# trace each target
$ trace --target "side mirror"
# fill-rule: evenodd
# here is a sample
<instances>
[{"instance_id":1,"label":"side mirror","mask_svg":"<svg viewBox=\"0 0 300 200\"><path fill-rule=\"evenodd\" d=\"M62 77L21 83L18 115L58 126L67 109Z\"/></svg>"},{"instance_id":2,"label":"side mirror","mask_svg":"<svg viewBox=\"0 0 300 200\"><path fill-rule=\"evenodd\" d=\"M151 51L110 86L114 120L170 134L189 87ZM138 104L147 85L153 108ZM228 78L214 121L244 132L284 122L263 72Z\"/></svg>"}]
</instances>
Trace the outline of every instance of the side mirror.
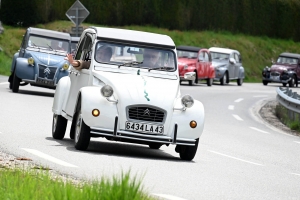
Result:
<instances>
[{"instance_id":1,"label":"side mirror","mask_svg":"<svg viewBox=\"0 0 300 200\"><path fill-rule=\"evenodd\" d=\"M236 62L234 58L230 58L229 60L230 64L235 64Z\"/></svg>"}]
</instances>

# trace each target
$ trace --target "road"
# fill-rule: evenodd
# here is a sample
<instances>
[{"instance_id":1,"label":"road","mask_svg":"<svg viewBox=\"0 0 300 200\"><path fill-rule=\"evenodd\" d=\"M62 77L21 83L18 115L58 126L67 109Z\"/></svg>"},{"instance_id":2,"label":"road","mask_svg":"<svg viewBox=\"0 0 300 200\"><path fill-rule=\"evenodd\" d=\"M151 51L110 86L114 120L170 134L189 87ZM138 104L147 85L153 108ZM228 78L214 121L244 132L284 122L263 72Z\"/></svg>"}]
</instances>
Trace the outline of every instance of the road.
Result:
<instances>
[{"instance_id":1,"label":"road","mask_svg":"<svg viewBox=\"0 0 300 200\"><path fill-rule=\"evenodd\" d=\"M206 117L205 125L196 156L192 162L181 161L175 150L175 146L162 146L160 150L153 150L145 146L126 143L112 142L99 138L92 138L88 151L77 151L68 135L70 124L68 126L65 139L60 141L52 139L51 131L52 121L52 106L54 90L28 86L20 87L20 93L13 93L8 89L7 78L0 77L0 150L18 156L24 156L32 159L37 163L68 175L86 179L94 179L103 176L109 177L131 170L131 174L142 178L144 187L149 193L168 199L267 199L300 199L300 137L286 134L263 123L256 112L264 102L276 98L276 88L281 85L275 84L263 85L259 83L245 83L240 88L234 81L226 86L221 86L217 83L211 87L201 84L191 86L181 85L181 94L190 94L204 104ZM293 87L293 91L300 93L300 89Z\"/></svg>"}]
</instances>

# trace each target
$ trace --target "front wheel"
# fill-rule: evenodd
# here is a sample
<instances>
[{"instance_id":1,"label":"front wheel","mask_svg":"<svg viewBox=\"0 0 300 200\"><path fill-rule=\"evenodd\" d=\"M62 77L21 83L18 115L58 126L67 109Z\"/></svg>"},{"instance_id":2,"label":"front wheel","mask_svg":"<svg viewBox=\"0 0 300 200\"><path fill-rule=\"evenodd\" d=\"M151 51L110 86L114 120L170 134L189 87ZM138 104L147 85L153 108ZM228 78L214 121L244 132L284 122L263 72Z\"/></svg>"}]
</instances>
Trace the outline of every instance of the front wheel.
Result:
<instances>
[{"instance_id":1,"label":"front wheel","mask_svg":"<svg viewBox=\"0 0 300 200\"><path fill-rule=\"evenodd\" d=\"M18 93L21 80L21 79L16 76L16 74L15 72L13 77L12 84L12 90L14 93Z\"/></svg>"},{"instance_id":2,"label":"front wheel","mask_svg":"<svg viewBox=\"0 0 300 200\"><path fill-rule=\"evenodd\" d=\"M237 82L238 86L242 86L243 82L243 79L241 78L236 80L238 81Z\"/></svg>"},{"instance_id":3,"label":"front wheel","mask_svg":"<svg viewBox=\"0 0 300 200\"><path fill-rule=\"evenodd\" d=\"M225 85L227 82L227 73L225 72L223 76L220 80L220 84L223 85Z\"/></svg>"},{"instance_id":4,"label":"front wheel","mask_svg":"<svg viewBox=\"0 0 300 200\"><path fill-rule=\"evenodd\" d=\"M180 154L180 158L183 160L187 160L190 161L195 157L197 151L199 140L200 139L196 139L195 146L189 146L181 145L177 145L175 150Z\"/></svg>"},{"instance_id":5,"label":"front wheel","mask_svg":"<svg viewBox=\"0 0 300 200\"><path fill-rule=\"evenodd\" d=\"M191 80L189 80L189 85L192 86L193 85L193 81Z\"/></svg>"},{"instance_id":6,"label":"front wheel","mask_svg":"<svg viewBox=\"0 0 300 200\"><path fill-rule=\"evenodd\" d=\"M295 86L296 78L293 76L289 82L287 83L289 83L289 87L294 87Z\"/></svg>"},{"instance_id":7,"label":"front wheel","mask_svg":"<svg viewBox=\"0 0 300 200\"><path fill-rule=\"evenodd\" d=\"M207 86L212 86L213 80L212 78L208 78L207 81Z\"/></svg>"},{"instance_id":8,"label":"front wheel","mask_svg":"<svg viewBox=\"0 0 300 200\"><path fill-rule=\"evenodd\" d=\"M65 134L67 123L67 119L61 116L62 115L53 114L52 132L52 137L55 139L59 139L59 140L63 139Z\"/></svg>"},{"instance_id":9,"label":"front wheel","mask_svg":"<svg viewBox=\"0 0 300 200\"><path fill-rule=\"evenodd\" d=\"M82 115L81 108L77 115L77 118L75 122L75 148L78 150L86 150L88 147L90 140L90 127L85 124L83 120Z\"/></svg>"},{"instance_id":10,"label":"front wheel","mask_svg":"<svg viewBox=\"0 0 300 200\"><path fill-rule=\"evenodd\" d=\"M268 81L263 80L263 85L266 85L264 86L268 85Z\"/></svg>"}]
</instances>

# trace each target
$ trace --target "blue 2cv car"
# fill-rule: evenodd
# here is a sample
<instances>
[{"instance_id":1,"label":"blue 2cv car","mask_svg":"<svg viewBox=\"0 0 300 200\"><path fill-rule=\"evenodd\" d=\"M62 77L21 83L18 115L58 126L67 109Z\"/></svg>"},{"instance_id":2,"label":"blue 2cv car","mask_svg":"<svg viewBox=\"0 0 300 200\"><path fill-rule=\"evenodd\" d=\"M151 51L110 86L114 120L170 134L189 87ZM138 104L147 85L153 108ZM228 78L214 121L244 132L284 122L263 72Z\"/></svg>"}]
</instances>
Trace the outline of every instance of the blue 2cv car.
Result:
<instances>
[{"instance_id":1,"label":"blue 2cv car","mask_svg":"<svg viewBox=\"0 0 300 200\"><path fill-rule=\"evenodd\" d=\"M11 70L11 74L9 77L10 89L15 93L19 91L19 86L21 86L29 84L33 86L55 89L58 82L61 78L68 75L69 63L64 59L67 53L70 52L71 37L69 33L65 33L61 32L44 29L36 28L29 27L26 32L23 38L20 49L16 54L15 52L12 62Z\"/></svg>"}]
</instances>

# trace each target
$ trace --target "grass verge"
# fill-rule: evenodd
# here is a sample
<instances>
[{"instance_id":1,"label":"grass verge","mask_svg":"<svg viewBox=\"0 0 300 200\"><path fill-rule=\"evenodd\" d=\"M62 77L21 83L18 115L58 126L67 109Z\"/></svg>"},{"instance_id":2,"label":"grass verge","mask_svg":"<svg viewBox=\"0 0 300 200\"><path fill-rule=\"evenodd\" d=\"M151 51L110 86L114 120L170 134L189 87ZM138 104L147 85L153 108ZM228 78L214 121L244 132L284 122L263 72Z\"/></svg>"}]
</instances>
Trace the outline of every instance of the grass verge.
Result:
<instances>
[{"instance_id":1,"label":"grass verge","mask_svg":"<svg viewBox=\"0 0 300 200\"><path fill-rule=\"evenodd\" d=\"M40 200L44 199L51 200L58 200L56 199L65 200L69 199L76 200L88 199L91 200L98 199L109 200L113 199L124 200L149 200L154 199L145 193L141 185L141 181L136 178L137 177L130 178L130 172L122 173L121 177L115 176L111 179L102 178L100 181L84 182L75 184L70 181L67 181L60 178L53 178L49 172L40 170L36 171L32 170L10 169L6 169L4 170L0 170L0 200L4 199L19 200Z\"/></svg>"}]
</instances>

